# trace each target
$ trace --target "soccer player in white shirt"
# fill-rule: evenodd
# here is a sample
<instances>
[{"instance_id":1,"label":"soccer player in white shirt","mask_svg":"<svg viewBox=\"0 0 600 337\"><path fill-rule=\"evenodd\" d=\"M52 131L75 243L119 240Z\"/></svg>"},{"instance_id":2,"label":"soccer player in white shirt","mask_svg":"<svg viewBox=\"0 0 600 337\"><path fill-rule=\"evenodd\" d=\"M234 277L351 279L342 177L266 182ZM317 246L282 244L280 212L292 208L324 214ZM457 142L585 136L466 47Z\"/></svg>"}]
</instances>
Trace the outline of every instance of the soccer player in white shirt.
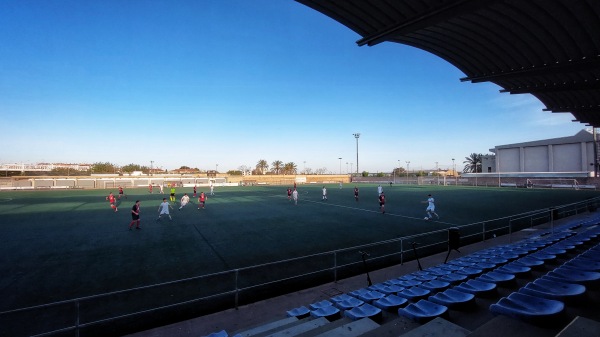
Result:
<instances>
[{"instance_id":1,"label":"soccer player in white shirt","mask_svg":"<svg viewBox=\"0 0 600 337\"><path fill-rule=\"evenodd\" d=\"M325 186L323 186L322 191L322 200L327 200L327 191Z\"/></svg>"},{"instance_id":2,"label":"soccer player in white shirt","mask_svg":"<svg viewBox=\"0 0 600 337\"><path fill-rule=\"evenodd\" d=\"M171 205L169 203L166 198L163 198L163 202L159 205L158 212L159 210L159 215L157 221L161 219L161 215L166 214L169 218L169 220L173 220L172 219L169 213L169 208L173 209Z\"/></svg>"},{"instance_id":3,"label":"soccer player in white shirt","mask_svg":"<svg viewBox=\"0 0 600 337\"><path fill-rule=\"evenodd\" d=\"M185 194L184 192L184 196L182 196L181 201L180 199L181 204L179 208L179 210L186 206L190 199L186 192Z\"/></svg>"},{"instance_id":4,"label":"soccer player in white shirt","mask_svg":"<svg viewBox=\"0 0 600 337\"><path fill-rule=\"evenodd\" d=\"M292 193L292 197L294 201L294 204L297 205L298 199L298 192L295 188L294 191Z\"/></svg>"},{"instance_id":5,"label":"soccer player in white shirt","mask_svg":"<svg viewBox=\"0 0 600 337\"><path fill-rule=\"evenodd\" d=\"M430 195L429 193L428 198L424 203L428 203L428 207L426 208L426 212L428 216L424 219L428 220L432 219L432 214L435 215L439 220L439 216L435 211L435 201L431 194Z\"/></svg>"}]
</instances>

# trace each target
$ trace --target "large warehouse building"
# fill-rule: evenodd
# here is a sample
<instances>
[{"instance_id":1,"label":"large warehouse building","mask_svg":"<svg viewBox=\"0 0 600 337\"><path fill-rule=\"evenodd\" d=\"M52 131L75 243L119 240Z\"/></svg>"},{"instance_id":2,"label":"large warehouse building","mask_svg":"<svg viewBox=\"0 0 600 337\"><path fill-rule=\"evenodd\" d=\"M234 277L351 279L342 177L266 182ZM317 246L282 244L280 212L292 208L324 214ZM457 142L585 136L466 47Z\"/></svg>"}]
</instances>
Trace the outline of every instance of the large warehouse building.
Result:
<instances>
[{"instance_id":1,"label":"large warehouse building","mask_svg":"<svg viewBox=\"0 0 600 337\"><path fill-rule=\"evenodd\" d=\"M580 176L591 176L594 171L595 156L594 137L592 131L582 130L572 136L504 145L503 144L489 150L496 155L484 156L482 160L482 173L492 173L496 172L505 173L568 173Z\"/></svg>"}]
</instances>

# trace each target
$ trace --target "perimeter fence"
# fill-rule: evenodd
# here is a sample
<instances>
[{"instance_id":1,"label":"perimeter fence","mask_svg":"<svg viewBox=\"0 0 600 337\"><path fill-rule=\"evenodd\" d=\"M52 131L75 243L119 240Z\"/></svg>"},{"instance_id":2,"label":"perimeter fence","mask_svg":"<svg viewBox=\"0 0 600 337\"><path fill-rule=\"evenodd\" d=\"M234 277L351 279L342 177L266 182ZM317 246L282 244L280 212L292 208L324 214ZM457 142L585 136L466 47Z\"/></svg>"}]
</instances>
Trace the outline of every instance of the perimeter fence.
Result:
<instances>
[{"instance_id":1,"label":"perimeter fence","mask_svg":"<svg viewBox=\"0 0 600 337\"><path fill-rule=\"evenodd\" d=\"M450 232L460 233L460 246L487 240L500 235L509 235L512 239L512 233L546 223L550 224L550 231L554 231L554 220L596 210L600 201L598 197L583 201L455 227L358 246L204 275L129 289L0 312L0 336L117 336L144 330L227 309L234 308L260 300L365 273L362 254L368 253L369 269L374 270L403 263L414 259L450 250Z\"/></svg>"}]
</instances>

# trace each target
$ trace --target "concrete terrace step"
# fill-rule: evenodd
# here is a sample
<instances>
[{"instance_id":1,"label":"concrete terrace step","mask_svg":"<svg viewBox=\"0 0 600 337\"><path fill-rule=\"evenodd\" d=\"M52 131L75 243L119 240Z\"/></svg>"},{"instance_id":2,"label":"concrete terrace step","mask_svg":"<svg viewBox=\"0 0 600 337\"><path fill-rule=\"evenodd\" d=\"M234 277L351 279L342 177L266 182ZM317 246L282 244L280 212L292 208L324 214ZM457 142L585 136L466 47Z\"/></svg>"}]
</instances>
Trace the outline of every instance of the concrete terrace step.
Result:
<instances>
[{"instance_id":1,"label":"concrete terrace step","mask_svg":"<svg viewBox=\"0 0 600 337\"><path fill-rule=\"evenodd\" d=\"M232 334L233 335L239 334L243 337L254 337L264 333L278 329L284 326L288 326L293 324L297 324L299 321L296 317L287 317L286 318L279 320L269 322L243 331Z\"/></svg>"},{"instance_id":2,"label":"concrete terrace step","mask_svg":"<svg viewBox=\"0 0 600 337\"><path fill-rule=\"evenodd\" d=\"M331 330L352 322L352 320L348 318L344 317L339 319L330 322L330 323L307 332L301 334L295 337L313 337L327 332Z\"/></svg>"},{"instance_id":3,"label":"concrete terrace step","mask_svg":"<svg viewBox=\"0 0 600 337\"><path fill-rule=\"evenodd\" d=\"M469 335L470 331L460 326L450 322L442 318L438 317L431 321L417 328L410 331L405 334L401 335L401 337L419 337L423 336L434 337L464 337Z\"/></svg>"},{"instance_id":4,"label":"concrete terrace step","mask_svg":"<svg viewBox=\"0 0 600 337\"><path fill-rule=\"evenodd\" d=\"M560 332L555 337L594 337L599 335L600 329L600 322L587 318L578 316Z\"/></svg>"},{"instance_id":5,"label":"concrete terrace step","mask_svg":"<svg viewBox=\"0 0 600 337\"><path fill-rule=\"evenodd\" d=\"M378 328L380 325L368 318L364 318L359 320L350 322L330 330L313 336L314 337L354 337L363 336L363 334Z\"/></svg>"},{"instance_id":6,"label":"concrete terrace step","mask_svg":"<svg viewBox=\"0 0 600 337\"><path fill-rule=\"evenodd\" d=\"M308 318L300 320L298 324L293 324L290 326L285 326L281 329L264 335L264 337L283 337L296 336L306 332L328 324L329 322L326 318L320 317L321 318L314 319Z\"/></svg>"},{"instance_id":7,"label":"concrete terrace step","mask_svg":"<svg viewBox=\"0 0 600 337\"><path fill-rule=\"evenodd\" d=\"M544 328L533 325L505 316L500 315L495 317L469 334L468 337L504 337L508 336L513 337L529 337L533 336L540 337L554 337L557 333L557 329Z\"/></svg>"}]
</instances>

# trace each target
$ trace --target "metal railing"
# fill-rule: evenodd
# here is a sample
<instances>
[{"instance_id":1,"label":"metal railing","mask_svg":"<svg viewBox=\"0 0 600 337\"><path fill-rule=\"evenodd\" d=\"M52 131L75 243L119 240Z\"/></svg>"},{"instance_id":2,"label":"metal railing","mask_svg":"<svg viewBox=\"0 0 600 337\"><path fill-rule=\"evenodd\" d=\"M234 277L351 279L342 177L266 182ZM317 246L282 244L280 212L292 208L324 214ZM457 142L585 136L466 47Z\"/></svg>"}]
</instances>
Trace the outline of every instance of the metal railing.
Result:
<instances>
[{"instance_id":1,"label":"metal railing","mask_svg":"<svg viewBox=\"0 0 600 337\"><path fill-rule=\"evenodd\" d=\"M316 285L332 282L364 272L359 252L368 250L370 269L377 269L415 259L415 254L426 256L446 251L449 238L449 230L445 229L411 236L400 237L384 241L305 256L156 284L1 312L0 317L0 336L86 336L124 334L149 328L149 321L155 326L239 306L266 298ZM515 231L546 223L554 230L553 222L556 218L574 215L598 208L600 197L584 201L455 227L460 231L461 245L483 241L498 235L511 235Z\"/></svg>"}]
</instances>

